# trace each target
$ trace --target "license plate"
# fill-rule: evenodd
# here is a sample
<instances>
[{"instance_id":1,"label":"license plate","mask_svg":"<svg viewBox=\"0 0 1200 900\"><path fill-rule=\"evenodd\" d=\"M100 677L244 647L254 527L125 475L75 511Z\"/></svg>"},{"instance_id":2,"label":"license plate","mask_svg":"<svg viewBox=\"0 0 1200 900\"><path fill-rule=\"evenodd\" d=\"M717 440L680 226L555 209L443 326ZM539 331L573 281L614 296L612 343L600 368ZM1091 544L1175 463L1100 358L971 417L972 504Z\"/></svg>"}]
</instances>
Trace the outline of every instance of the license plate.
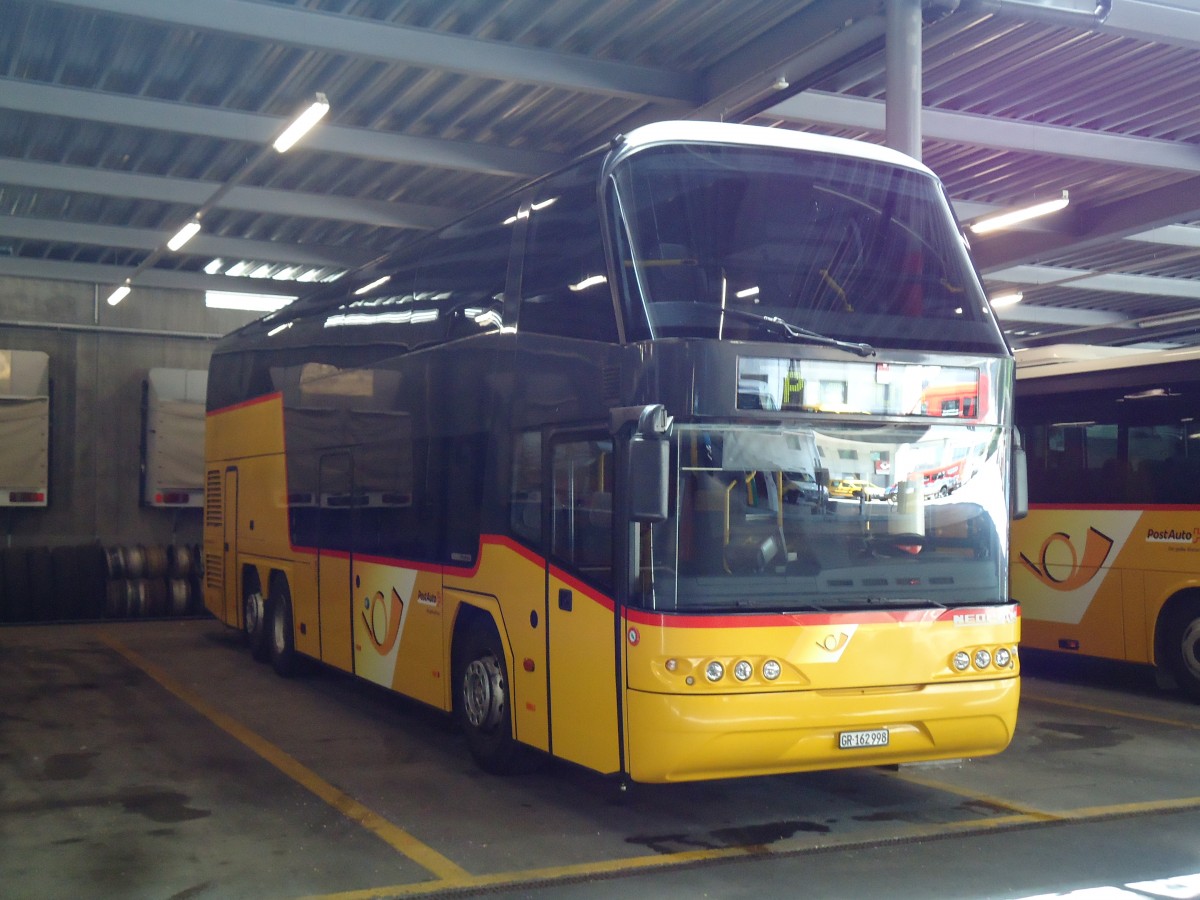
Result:
<instances>
[{"instance_id":1,"label":"license plate","mask_svg":"<svg viewBox=\"0 0 1200 900\"><path fill-rule=\"evenodd\" d=\"M838 736L840 749L850 749L887 746L889 742L889 733L888 729L867 730L840 732Z\"/></svg>"}]
</instances>

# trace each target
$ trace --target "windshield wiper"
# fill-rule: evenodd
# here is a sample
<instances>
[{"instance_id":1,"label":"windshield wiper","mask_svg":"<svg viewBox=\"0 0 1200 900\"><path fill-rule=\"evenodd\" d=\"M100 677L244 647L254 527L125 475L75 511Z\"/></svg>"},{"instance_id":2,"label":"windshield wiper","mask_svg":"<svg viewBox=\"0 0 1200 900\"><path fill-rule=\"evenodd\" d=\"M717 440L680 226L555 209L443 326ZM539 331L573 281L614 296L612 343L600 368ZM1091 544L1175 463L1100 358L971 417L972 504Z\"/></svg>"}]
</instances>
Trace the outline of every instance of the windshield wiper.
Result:
<instances>
[{"instance_id":1,"label":"windshield wiper","mask_svg":"<svg viewBox=\"0 0 1200 900\"><path fill-rule=\"evenodd\" d=\"M834 338L809 329L794 325L778 317L758 314L735 308L725 307L720 313L752 322L766 324L775 328L794 341L834 347L864 357L876 356L876 350L868 343L846 341Z\"/></svg>"}]
</instances>

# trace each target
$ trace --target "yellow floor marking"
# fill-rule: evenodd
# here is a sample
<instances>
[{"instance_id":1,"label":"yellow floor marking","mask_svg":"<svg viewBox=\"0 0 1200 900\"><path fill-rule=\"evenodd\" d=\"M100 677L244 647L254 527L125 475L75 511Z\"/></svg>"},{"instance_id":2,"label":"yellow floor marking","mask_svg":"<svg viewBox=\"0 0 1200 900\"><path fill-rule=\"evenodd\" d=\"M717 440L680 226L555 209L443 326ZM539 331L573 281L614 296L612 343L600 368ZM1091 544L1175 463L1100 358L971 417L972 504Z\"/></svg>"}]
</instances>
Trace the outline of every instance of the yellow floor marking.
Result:
<instances>
[{"instance_id":1,"label":"yellow floor marking","mask_svg":"<svg viewBox=\"0 0 1200 900\"><path fill-rule=\"evenodd\" d=\"M959 787L953 784L918 774L913 767L905 766L898 771L887 769L877 769L878 774L959 796L1015 813L1018 818L1039 821L1049 821L1061 818L1059 814L1052 813L1002 798Z\"/></svg>"},{"instance_id":2,"label":"yellow floor marking","mask_svg":"<svg viewBox=\"0 0 1200 900\"><path fill-rule=\"evenodd\" d=\"M455 890L551 883L555 881L670 868L721 859L764 857L849 845L862 845L878 842L859 835L844 835L805 845L802 837L767 845L753 845L649 855L567 865L473 875L345 794L276 746L211 705L148 660L103 632L97 632L100 639L171 693L307 789L436 876L437 880L384 886L325 895L309 900L369 900L380 897L418 896ZM1097 806L1052 813L929 778L906 768L899 771L876 769L879 774L987 804L1013 814L926 826L912 826L888 833L887 840L931 837L965 831L1051 821L1079 821L1122 815L1200 808L1200 797ZM1042 702L1200 730L1200 725L1045 698L1029 698Z\"/></svg>"},{"instance_id":3,"label":"yellow floor marking","mask_svg":"<svg viewBox=\"0 0 1200 900\"><path fill-rule=\"evenodd\" d=\"M1140 713L1124 711L1100 706L1033 695L1028 692L1023 692L1022 701L1029 700L1033 702L1059 706L1111 716L1121 717L1158 724L1161 724L1193 730L1200 730L1200 723L1195 723Z\"/></svg>"},{"instance_id":4,"label":"yellow floor marking","mask_svg":"<svg viewBox=\"0 0 1200 900\"><path fill-rule=\"evenodd\" d=\"M440 879L455 879L470 876L464 869L418 840L406 831L388 821L323 779L296 759L231 717L215 708L194 692L178 682L162 669L102 631L97 631L99 639L182 701L305 788L350 819L363 827Z\"/></svg>"}]
</instances>

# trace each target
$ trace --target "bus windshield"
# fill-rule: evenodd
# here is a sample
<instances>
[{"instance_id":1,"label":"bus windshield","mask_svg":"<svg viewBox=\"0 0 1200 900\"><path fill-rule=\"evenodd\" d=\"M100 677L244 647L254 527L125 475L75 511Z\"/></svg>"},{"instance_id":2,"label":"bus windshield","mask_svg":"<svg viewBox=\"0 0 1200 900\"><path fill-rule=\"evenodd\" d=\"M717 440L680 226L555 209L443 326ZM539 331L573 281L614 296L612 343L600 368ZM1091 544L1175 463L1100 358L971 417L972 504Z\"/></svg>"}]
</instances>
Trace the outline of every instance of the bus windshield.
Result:
<instances>
[{"instance_id":1,"label":"bus windshield","mask_svg":"<svg viewBox=\"0 0 1200 900\"><path fill-rule=\"evenodd\" d=\"M627 319L644 322L652 337L696 337L817 342L821 338L874 347L1002 354L1007 352L939 185L929 174L867 159L718 144L681 144L651 147L620 161L614 173L622 286Z\"/></svg>"},{"instance_id":2,"label":"bus windshield","mask_svg":"<svg viewBox=\"0 0 1200 900\"><path fill-rule=\"evenodd\" d=\"M813 428L720 425L676 426L674 453L676 461L675 516L654 527L643 543L641 603L663 611L805 611L1000 603L1004 596L1006 516L1002 433L998 426L922 425L820 425ZM889 474L856 479L829 476L821 464L824 457L847 458L852 455Z\"/></svg>"}]
</instances>

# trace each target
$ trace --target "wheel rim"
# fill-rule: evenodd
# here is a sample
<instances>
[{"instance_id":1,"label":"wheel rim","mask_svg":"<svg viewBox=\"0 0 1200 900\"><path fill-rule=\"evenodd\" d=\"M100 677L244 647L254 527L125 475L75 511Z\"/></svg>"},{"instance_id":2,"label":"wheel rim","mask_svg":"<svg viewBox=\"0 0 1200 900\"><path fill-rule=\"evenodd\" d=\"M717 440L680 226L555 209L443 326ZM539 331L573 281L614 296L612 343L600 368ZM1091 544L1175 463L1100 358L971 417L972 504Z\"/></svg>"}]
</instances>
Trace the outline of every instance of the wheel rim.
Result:
<instances>
[{"instance_id":1,"label":"wheel rim","mask_svg":"<svg viewBox=\"0 0 1200 900\"><path fill-rule=\"evenodd\" d=\"M1196 617L1185 625L1180 646L1181 656L1185 669L1193 679L1200 681L1200 617Z\"/></svg>"},{"instance_id":2,"label":"wheel rim","mask_svg":"<svg viewBox=\"0 0 1200 900\"><path fill-rule=\"evenodd\" d=\"M504 715L506 702L503 672L496 658L490 655L473 660L467 667L464 673L462 693L466 720L474 729L489 730L497 726Z\"/></svg>"},{"instance_id":3,"label":"wheel rim","mask_svg":"<svg viewBox=\"0 0 1200 900\"><path fill-rule=\"evenodd\" d=\"M273 617L272 632L274 648L281 655L286 649L284 616L281 609L277 609Z\"/></svg>"},{"instance_id":4,"label":"wheel rim","mask_svg":"<svg viewBox=\"0 0 1200 900\"><path fill-rule=\"evenodd\" d=\"M262 605L260 593L254 593L247 596L244 606L244 619L246 632L252 636L260 633L262 625L261 616Z\"/></svg>"}]
</instances>

